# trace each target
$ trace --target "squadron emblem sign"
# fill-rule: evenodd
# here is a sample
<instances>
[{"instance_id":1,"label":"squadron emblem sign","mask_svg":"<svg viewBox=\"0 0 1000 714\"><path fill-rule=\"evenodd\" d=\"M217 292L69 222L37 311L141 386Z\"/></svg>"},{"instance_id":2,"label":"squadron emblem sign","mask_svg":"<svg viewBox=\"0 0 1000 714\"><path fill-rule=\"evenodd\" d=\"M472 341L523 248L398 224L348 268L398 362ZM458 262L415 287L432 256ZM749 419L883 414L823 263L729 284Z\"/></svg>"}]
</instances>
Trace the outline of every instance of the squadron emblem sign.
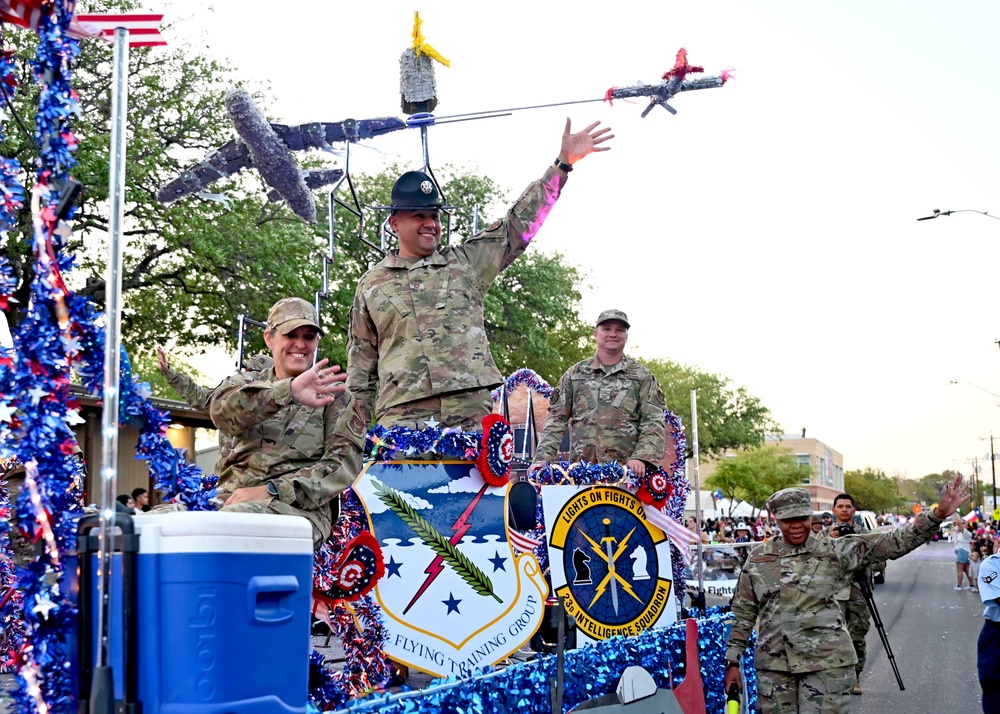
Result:
<instances>
[{"instance_id":1,"label":"squadron emblem sign","mask_svg":"<svg viewBox=\"0 0 1000 714\"><path fill-rule=\"evenodd\" d=\"M571 486L544 486L541 491L548 537L553 592L564 600L568 614L575 617L580 632L592 640L603 640L617 635L632 636L652 627L676 622L668 541L664 533L647 521L640 501L626 490L608 486L575 487Z\"/></svg>"},{"instance_id":2,"label":"squadron emblem sign","mask_svg":"<svg viewBox=\"0 0 1000 714\"><path fill-rule=\"evenodd\" d=\"M547 585L534 554L516 555L508 539L506 496L510 485L492 486L485 482L473 462L378 462L368 464L353 486L367 513L372 532L382 546L386 570L374 591L383 611L388 634L384 651L396 661L438 676L466 677L505 658L529 640L541 624Z\"/></svg>"}]
</instances>

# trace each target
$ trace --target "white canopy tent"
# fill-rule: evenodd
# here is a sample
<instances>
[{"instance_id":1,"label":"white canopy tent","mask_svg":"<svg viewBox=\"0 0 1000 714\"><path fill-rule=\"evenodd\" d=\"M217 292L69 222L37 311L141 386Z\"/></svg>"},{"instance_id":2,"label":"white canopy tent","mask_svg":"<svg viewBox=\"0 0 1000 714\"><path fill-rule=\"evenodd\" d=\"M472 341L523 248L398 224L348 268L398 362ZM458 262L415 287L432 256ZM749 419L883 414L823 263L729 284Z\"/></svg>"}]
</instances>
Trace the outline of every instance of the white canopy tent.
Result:
<instances>
[{"instance_id":1,"label":"white canopy tent","mask_svg":"<svg viewBox=\"0 0 1000 714\"><path fill-rule=\"evenodd\" d=\"M734 502L726 498L716 500L712 497L712 492L703 490L699 493L702 519L713 519L730 516L737 518L750 518L754 516L755 508L750 504L741 500ZM693 490L688 496L685 508L685 517L695 515L695 495Z\"/></svg>"}]
</instances>

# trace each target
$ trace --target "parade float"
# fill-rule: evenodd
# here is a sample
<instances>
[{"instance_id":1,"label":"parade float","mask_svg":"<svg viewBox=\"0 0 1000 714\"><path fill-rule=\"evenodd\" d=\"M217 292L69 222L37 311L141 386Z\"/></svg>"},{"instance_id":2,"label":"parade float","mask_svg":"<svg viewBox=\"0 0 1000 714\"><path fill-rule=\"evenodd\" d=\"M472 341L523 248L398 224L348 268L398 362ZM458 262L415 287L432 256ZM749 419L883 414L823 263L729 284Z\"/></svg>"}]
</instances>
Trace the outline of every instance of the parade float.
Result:
<instances>
[{"instance_id":1,"label":"parade float","mask_svg":"<svg viewBox=\"0 0 1000 714\"><path fill-rule=\"evenodd\" d=\"M151 405L149 388L133 370L120 342L121 255L129 46L161 45L158 15L83 16L59 0L0 0L3 30L39 33L34 77L39 86L35 139L41 152L26 193L17 161L0 159L0 240L5 244L20 212L31 212L34 277L26 316L13 331L14 346L0 351L0 460L20 466L24 481L14 505L0 485L0 583L4 667L15 673L14 706L18 712L145 712L466 711L548 711L617 706L601 697L614 692L628 667L643 667L649 679L626 677L654 699L668 689L681 710L721 712L725 615L702 610L680 623L686 553L691 534L680 525L688 484L684 470L685 436L679 420L667 411L668 450L661 468L639 479L619 464L553 464L516 483L510 478L517 454L505 404L515 388L545 400L552 388L531 370L518 370L494 395L499 414L485 420L483 432L461 432L431 422L419 430L371 428L367 464L348 493L331 539L314 556L306 531L268 515L214 513L215 478L187 462L166 438L167 417ZM388 117L293 126L271 125L243 92L231 92L226 103L237 136L161 190L163 202L203 194L215 180L244 169L258 171L271 193L304 221L316 221L314 189L331 185L330 255L336 236L333 195L344 186L350 197L335 204L360 213L348 166L304 173L291 152L315 146L345 145L397 130L419 129L424 169L429 173L428 134L436 101L432 61L445 61L425 43L417 16L412 45L401 57L401 103L407 119ZM79 41L113 43L110 229L104 325L92 305L66 286L74 258L66 250L79 184L73 181L76 101L71 74ZM163 502L181 504L188 512L131 520L115 514L117 429L126 423L140 430L136 458L145 460ZM83 519L83 462L71 427L80 416L69 391L71 377L104 401L100 513ZM603 98L649 97L643 116L681 92L722 86L727 74L699 79L682 50L659 83L609 89ZM347 663L337 672L308 647L310 617L322 618L341 641ZM390 658L441 678L423 691L392 692ZM12 528L37 548L28 565L14 569L9 547ZM503 666L547 626L549 640L532 661ZM133 628L139 612L156 613L164 631L138 639ZM18 284L5 257L0 256L0 309ZM4 103L17 85L7 54L0 58ZM632 693L617 702L631 711L647 697ZM748 702L754 697L752 667L746 673ZM531 456L522 434L521 460Z\"/></svg>"}]
</instances>

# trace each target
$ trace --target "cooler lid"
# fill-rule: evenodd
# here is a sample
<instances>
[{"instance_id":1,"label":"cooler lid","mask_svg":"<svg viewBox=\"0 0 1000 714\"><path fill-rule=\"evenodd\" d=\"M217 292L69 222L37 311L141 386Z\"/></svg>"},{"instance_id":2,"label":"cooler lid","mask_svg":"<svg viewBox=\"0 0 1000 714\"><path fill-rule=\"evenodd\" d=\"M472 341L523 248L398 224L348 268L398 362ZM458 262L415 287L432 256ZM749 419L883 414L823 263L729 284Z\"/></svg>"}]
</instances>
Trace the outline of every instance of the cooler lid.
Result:
<instances>
[{"instance_id":1,"label":"cooler lid","mask_svg":"<svg viewBox=\"0 0 1000 714\"><path fill-rule=\"evenodd\" d=\"M199 512L159 511L135 517L133 522L139 535L139 553L221 552L234 553L313 553L312 527L308 520L300 516L203 511Z\"/></svg>"}]
</instances>

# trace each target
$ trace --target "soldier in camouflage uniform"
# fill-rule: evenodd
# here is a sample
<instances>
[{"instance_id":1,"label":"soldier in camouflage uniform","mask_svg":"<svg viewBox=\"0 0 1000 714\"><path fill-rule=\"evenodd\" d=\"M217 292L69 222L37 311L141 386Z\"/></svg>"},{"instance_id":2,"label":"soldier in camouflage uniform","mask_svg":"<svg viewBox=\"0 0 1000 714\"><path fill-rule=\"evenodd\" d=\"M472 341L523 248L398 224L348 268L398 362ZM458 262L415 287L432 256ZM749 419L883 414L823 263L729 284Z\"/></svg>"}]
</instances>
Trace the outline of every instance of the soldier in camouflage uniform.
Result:
<instances>
[{"instance_id":1,"label":"soldier in camouflage uniform","mask_svg":"<svg viewBox=\"0 0 1000 714\"><path fill-rule=\"evenodd\" d=\"M392 191L390 223L400 245L361 278L352 308L348 341L348 387L360 404L366 420L373 418L384 426L401 425L420 428L431 420L467 430L481 429L481 420L492 411L491 389L503 381L491 355L484 324L484 298L493 282L526 248L558 198L572 165L591 152L608 150L600 144L614 137L595 123L580 132L571 134L568 119L557 160L540 179L531 184L502 220L458 246L441 246L441 198L431 178L422 172L410 171L399 178Z\"/></svg>"},{"instance_id":2,"label":"soldier in camouflage uniform","mask_svg":"<svg viewBox=\"0 0 1000 714\"><path fill-rule=\"evenodd\" d=\"M870 587L871 581L871 566L855 572L852 578L850 588L845 588L837 595L846 619L847 628L852 640L858 660L855 668L857 677L852 693L860 695L862 691L860 683L860 676L866 662L866 635L870 628L871 614L862 590L857 581L858 577L864 578ZM867 527L854 521L856 507L853 497L845 492L835 497L833 505L834 513L837 523L822 532L833 538L854 534L862 534L870 532Z\"/></svg>"},{"instance_id":3,"label":"soldier in camouflage uniform","mask_svg":"<svg viewBox=\"0 0 1000 714\"><path fill-rule=\"evenodd\" d=\"M663 459L665 446L664 397L655 378L647 368L623 354L630 326L626 314L618 310L606 310L599 316L594 335L598 346L595 356L577 363L562 376L550 402L548 416L535 453L532 469L555 459L567 429L570 429L570 461L605 462L615 460L625 464L641 478L648 467L656 469Z\"/></svg>"},{"instance_id":4,"label":"soldier in camouflage uniform","mask_svg":"<svg viewBox=\"0 0 1000 714\"><path fill-rule=\"evenodd\" d=\"M809 531L812 508L808 492L798 488L785 489L774 494L766 504L777 520L781 535L753 549L740 575L732 603L733 622L726 652L727 667L724 679L725 691L734 683L742 690L740 661L755 623L758 627L758 640L754 664L758 678L758 710L764 714L777 713L849 714L857 657L836 596L853 572L877 560L898 558L931 539L943 521L970 497L960 475L947 488L936 509L919 514L909 525L890 532L839 538L817 538Z\"/></svg>"},{"instance_id":5,"label":"soldier in camouflage uniform","mask_svg":"<svg viewBox=\"0 0 1000 714\"><path fill-rule=\"evenodd\" d=\"M233 439L233 448L218 469L220 498L226 499L223 510L300 515L311 521L316 548L330 536L333 521L339 512L339 493L348 488L360 471L365 425L350 395L340 383L344 378L337 367L325 368L326 359L311 366L321 332L312 305L298 298L285 298L274 305L269 313L264 339L272 353L273 365L266 370L236 373L213 390L209 398L209 411L215 426Z\"/></svg>"}]
</instances>

